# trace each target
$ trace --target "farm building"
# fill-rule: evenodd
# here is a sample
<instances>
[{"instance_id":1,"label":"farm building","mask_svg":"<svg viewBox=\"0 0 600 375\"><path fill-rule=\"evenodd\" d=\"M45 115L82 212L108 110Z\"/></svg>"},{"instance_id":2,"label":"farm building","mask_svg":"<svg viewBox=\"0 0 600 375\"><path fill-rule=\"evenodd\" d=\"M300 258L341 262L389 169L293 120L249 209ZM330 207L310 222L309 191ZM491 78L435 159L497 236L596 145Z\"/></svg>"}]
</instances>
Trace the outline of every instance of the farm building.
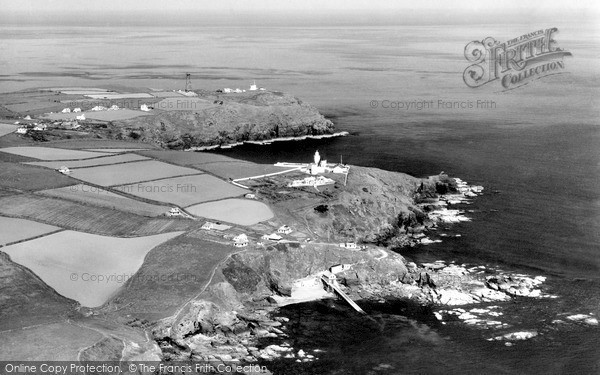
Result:
<instances>
[{"instance_id":1,"label":"farm building","mask_svg":"<svg viewBox=\"0 0 600 375\"><path fill-rule=\"evenodd\" d=\"M343 248L352 249L357 249L358 247L356 243L352 242L347 242L345 243L340 243L339 246Z\"/></svg>"},{"instance_id":2,"label":"farm building","mask_svg":"<svg viewBox=\"0 0 600 375\"><path fill-rule=\"evenodd\" d=\"M216 230L220 231L228 229L232 227L227 225L206 221L202 226L201 229L208 230Z\"/></svg>"},{"instance_id":3,"label":"farm building","mask_svg":"<svg viewBox=\"0 0 600 375\"><path fill-rule=\"evenodd\" d=\"M245 198L250 199L257 199L255 194L251 193L247 193L249 194L245 194Z\"/></svg>"},{"instance_id":4,"label":"farm building","mask_svg":"<svg viewBox=\"0 0 600 375\"><path fill-rule=\"evenodd\" d=\"M335 265L329 268L329 271L334 274L342 272L347 270L351 268L351 265L349 264L337 264L339 265Z\"/></svg>"},{"instance_id":5,"label":"farm building","mask_svg":"<svg viewBox=\"0 0 600 375\"><path fill-rule=\"evenodd\" d=\"M86 120L85 114L83 114L75 117L77 118L75 119L80 120Z\"/></svg>"},{"instance_id":6,"label":"farm building","mask_svg":"<svg viewBox=\"0 0 600 375\"><path fill-rule=\"evenodd\" d=\"M248 244L248 238L246 234L243 233L233 238L233 245L236 247L246 247Z\"/></svg>"},{"instance_id":7,"label":"farm building","mask_svg":"<svg viewBox=\"0 0 600 375\"><path fill-rule=\"evenodd\" d=\"M75 113L77 113L82 112L81 108L74 108L72 112Z\"/></svg>"},{"instance_id":8,"label":"farm building","mask_svg":"<svg viewBox=\"0 0 600 375\"><path fill-rule=\"evenodd\" d=\"M69 175L71 173L68 167L64 166L62 166L58 169L58 173L59 172L65 175Z\"/></svg>"},{"instance_id":9,"label":"farm building","mask_svg":"<svg viewBox=\"0 0 600 375\"><path fill-rule=\"evenodd\" d=\"M140 107L140 110L143 111L147 112L151 110L149 108L146 104L142 104Z\"/></svg>"},{"instance_id":10,"label":"farm building","mask_svg":"<svg viewBox=\"0 0 600 375\"><path fill-rule=\"evenodd\" d=\"M292 228L286 225L284 225L279 228L278 227L277 233L284 234L290 234L292 232Z\"/></svg>"},{"instance_id":11,"label":"farm building","mask_svg":"<svg viewBox=\"0 0 600 375\"><path fill-rule=\"evenodd\" d=\"M26 134L28 130L27 129L26 127L19 127L18 129L17 127L16 133L21 134Z\"/></svg>"},{"instance_id":12,"label":"farm building","mask_svg":"<svg viewBox=\"0 0 600 375\"><path fill-rule=\"evenodd\" d=\"M65 108L60 112L65 113L71 113L71 109L69 108Z\"/></svg>"},{"instance_id":13,"label":"farm building","mask_svg":"<svg viewBox=\"0 0 600 375\"><path fill-rule=\"evenodd\" d=\"M274 241L276 242L281 240L283 238L275 233L273 233L269 235L263 235L261 238L265 240Z\"/></svg>"}]
</instances>

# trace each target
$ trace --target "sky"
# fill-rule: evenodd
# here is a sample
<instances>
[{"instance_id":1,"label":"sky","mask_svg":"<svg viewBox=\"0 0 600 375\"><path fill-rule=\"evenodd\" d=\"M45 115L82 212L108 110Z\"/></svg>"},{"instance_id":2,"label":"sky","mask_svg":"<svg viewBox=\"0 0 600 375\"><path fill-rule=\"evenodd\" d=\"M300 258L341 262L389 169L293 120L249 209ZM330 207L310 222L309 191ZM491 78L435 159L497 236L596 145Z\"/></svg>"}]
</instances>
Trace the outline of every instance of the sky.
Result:
<instances>
[{"instance_id":1,"label":"sky","mask_svg":"<svg viewBox=\"0 0 600 375\"><path fill-rule=\"evenodd\" d=\"M409 22L425 18L430 19L432 23L441 22L473 22L479 19L490 21L496 18L514 18L557 17L573 17L596 21L600 14L600 0L535 0L531 1L515 0L456 0L452 1L436 0L405 1L383 0L296 0L292 1L276 0L169 0L113 0L93 1L71 0L0 0L0 22L12 24L22 24L43 22L56 23L84 23L93 21L108 24L115 23L120 24L179 22L195 22L205 16L205 21L232 21L243 24L259 23L270 18L275 21L279 19L283 23L295 20L316 20L338 23L348 19L364 23L381 21L385 23L394 22ZM104 15L109 15L108 20L99 21Z\"/></svg>"}]
</instances>

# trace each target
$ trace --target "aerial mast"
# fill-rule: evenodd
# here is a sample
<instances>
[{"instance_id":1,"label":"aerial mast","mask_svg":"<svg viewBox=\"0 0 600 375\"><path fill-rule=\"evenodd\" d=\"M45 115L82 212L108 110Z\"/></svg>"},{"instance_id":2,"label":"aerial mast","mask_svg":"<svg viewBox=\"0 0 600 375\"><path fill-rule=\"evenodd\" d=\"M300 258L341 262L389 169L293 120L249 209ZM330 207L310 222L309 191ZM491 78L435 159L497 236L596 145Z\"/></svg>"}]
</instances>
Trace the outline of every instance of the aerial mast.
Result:
<instances>
[{"instance_id":1,"label":"aerial mast","mask_svg":"<svg viewBox=\"0 0 600 375\"><path fill-rule=\"evenodd\" d=\"M189 92L192 91L191 76L191 74L190 73L186 73L186 77L185 92Z\"/></svg>"}]
</instances>

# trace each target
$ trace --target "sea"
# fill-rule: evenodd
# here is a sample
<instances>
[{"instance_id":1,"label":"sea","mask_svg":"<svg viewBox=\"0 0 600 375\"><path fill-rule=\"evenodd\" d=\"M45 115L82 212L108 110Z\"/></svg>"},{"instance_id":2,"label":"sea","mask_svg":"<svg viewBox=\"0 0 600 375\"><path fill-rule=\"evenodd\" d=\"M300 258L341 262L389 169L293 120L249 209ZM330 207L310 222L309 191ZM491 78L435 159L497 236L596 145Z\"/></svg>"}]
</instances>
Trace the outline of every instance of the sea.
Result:
<instances>
[{"instance_id":1,"label":"sea","mask_svg":"<svg viewBox=\"0 0 600 375\"><path fill-rule=\"evenodd\" d=\"M246 25L222 24L184 26L142 25L133 27L102 25L88 26L0 25L0 92L7 92L39 87L69 86L174 89L185 89L185 75L190 72L193 89L248 88L255 80L258 87L291 93L317 109L350 135L332 139L279 142L268 145L246 145L219 152L233 157L263 163L310 160L316 149L325 159L425 177L443 172L484 187L484 193L462 208L473 221L444 226L430 236L443 242L398 250L407 259L418 262L439 260L545 277L544 292L558 297L542 299L522 298L498 305L508 329L482 329L458 322L443 324L434 317L432 309L401 301L359 301L376 321L356 316L342 304L331 300L288 306L279 313L289 318L290 344L320 358L311 362L277 361L270 366L279 374L600 374L600 327L566 320L573 314L600 316L600 38L600 28L596 23L536 18L536 22L514 22L500 17L493 22L444 25L428 25L395 23L382 25ZM564 70L508 91L496 80L475 89L466 85L462 74L471 63L464 57L466 44L492 36L501 43L538 30L557 29L552 35L557 46L572 54L563 58ZM532 329L539 335L524 341L488 340L499 334Z\"/></svg>"}]
</instances>

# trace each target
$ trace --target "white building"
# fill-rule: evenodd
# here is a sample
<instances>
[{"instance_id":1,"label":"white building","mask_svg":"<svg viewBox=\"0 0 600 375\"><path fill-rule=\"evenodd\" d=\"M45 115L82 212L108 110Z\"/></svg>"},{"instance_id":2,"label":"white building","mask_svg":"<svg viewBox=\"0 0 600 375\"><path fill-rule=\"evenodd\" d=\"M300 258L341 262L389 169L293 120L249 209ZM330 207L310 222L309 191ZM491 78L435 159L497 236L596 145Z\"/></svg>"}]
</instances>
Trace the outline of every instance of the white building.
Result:
<instances>
[{"instance_id":1,"label":"white building","mask_svg":"<svg viewBox=\"0 0 600 375\"><path fill-rule=\"evenodd\" d=\"M248 238L246 234L243 233L233 238L233 245L236 247L244 247L248 245Z\"/></svg>"},{"instance_id":2,"label":"white building","mask_svg":"<svg viewBox=\"0 0 600 375\"><path fill-rule=\"evenodd\" d=\"M33 129L33 130L38 131L43 131L47 130L47 125L45 124L37 124Z\"/></svg>"},{"instance_id":3,"label":"white building","mask_svg":"<svg viewBox=\"0 0 600 375\"><path fill-rule=\"evenodd\" d=\"M78 113L82 111L81 108L74 108L72 112L74 113Z\"/></svg>"},{"instance_id":4,"label":"white building","mask_svg":"<svg viewBox=\"0 0 600 375\"><path fill-rule=\"evenodd\" d=\"M316 177L312 176L299 180L294 180L286 186L291 187L314 186L314 187L319 186L333 184L335 183L335 181L331 179L322 176L318 176Z\"/></svg>"},{"instance_id":5,"label":"white building","mask_svg":"<svg viewBox=\"0 0 600 375\"><path fill-rule=\"evenodd\" d=\"M146 104L142 104L140 107L140 110L143 111L147 112L151 110L149 108Z\"/></svg>"},{"instance_id":6,"label":"white building","mask_svg":"<svg viewBox=\"0 0 600 375\"><path fill-rule=\"evenodd\" d=\"M261 238L265 240L274 241L276 242L281 240L283 238L275 233L273 233L269 235L263 235Z\"/></svg>"},{"instance_id":7,"label":"white building","mask_svg":"<svg viewBox=\"0 0 600 375\"><path fill-rule=\"evenodd\" d=\"M329 271L333 274L339 273L347 270L351 268L351 265L349 264L337 264L339 265L335 265L329 268Z\"/></svg>"},{"instance_id":8,"label":"white building","mask_svg":"<svg viewBox=\"0 0 600 375\"><path fill-rule=\"evenodd\" d=\"M91 111L103 111L107 110L107 108L103 106L96 106L92 108Z\"/></svg>"},{"instance_id":9,"label":"white building","mask_svg":"<svg viewBox=\"0 0 600 375\"><path fill-rule=\"evenodd\" d=\"M259 89L257 87L255 82L254 80L254 83L251 85L249 90L251 91L255 91Z\"/></svg>"},{"instance_id":10,"label":"white building","mask_svg":"<svg viewBox=\"0 0 600 375\"><path fill-rule=\"evenodd\" d=\"M339 246L343 248L352 249L357 249L358 247L356 243L352 242L347 242L345 243L340 243Z\"/></svg>"},{"instance_id":11,"label":"white building","mask_svg":"<svg viewBox=\"0 0 600 375\"><path fill-rule=\"evenodd\" d=\"M62 166L58 169L58 173L59 172L65 175L69 175L70 174L70 170L66 166Z\"/></svg>"},{"instance_id":12,"label":"white building","mask_svg":"<svg viewBox=\"0 0 600 375\"><path fill-rule=\"evenodd\" d=\"M16 133L21 134L26 134L28 130L27 129L26 127L19 127L18 129L17 127Z\"/></svg>"},{"instance_id":13,"label":"white building","mask_svg":"<svg viewBox=\"0 0 600 375\"><path fill-rule=\"evenodd\" d=\"M293 231L292 228L287 225L284 225L279 228L278 227L277 233L284 234L289 234Z\"/></svg>"},{"instance_id":14,"label":"white building","mask_svg":"<svg viewBox=\"0 0 600 375\"><path fill-rule=\"evenodd\" d=\"M113 105L106 110L118 110L120 109L117 105Z\"/></svg>"},{"instance_id":15,"label":"white building","mask_svg":"<svg viewBox=\"0 0 600 375\"><path fill-rule=\"evenodd\" d=\"M257 199L256 195L252 193L247 193L246 195L245 193L245 198L250 199Z\"/></svg>"},{"instance_id":16,"label":"white building","mask_svg":"<svg viewBox=\"0 0 600 375\"><path fill-rule=\"evenodd\" d=\"M69 108L65 108L60 112L65 113L71 113L71 109Z\"/></svg>"},{"instance_id":17,"label":"white building","mask_svg":"<svg viewBox=\"0 0 600 375\"><path fill-rule=\"evenodd\" d=\"M82 115L76 116L77 121L78 120L86 120L85 114L80 114Z\"/></svg>"},{"instance_id":18,"label":"white building","mask_svg":"<svg viewBox=\"0 0 600 375\"><path fill-rule=\"evenodd\" d=\"M223 91L225 93L231 93L233 90L230 88L224 88Z\"/></svg>"}]
</instances>

